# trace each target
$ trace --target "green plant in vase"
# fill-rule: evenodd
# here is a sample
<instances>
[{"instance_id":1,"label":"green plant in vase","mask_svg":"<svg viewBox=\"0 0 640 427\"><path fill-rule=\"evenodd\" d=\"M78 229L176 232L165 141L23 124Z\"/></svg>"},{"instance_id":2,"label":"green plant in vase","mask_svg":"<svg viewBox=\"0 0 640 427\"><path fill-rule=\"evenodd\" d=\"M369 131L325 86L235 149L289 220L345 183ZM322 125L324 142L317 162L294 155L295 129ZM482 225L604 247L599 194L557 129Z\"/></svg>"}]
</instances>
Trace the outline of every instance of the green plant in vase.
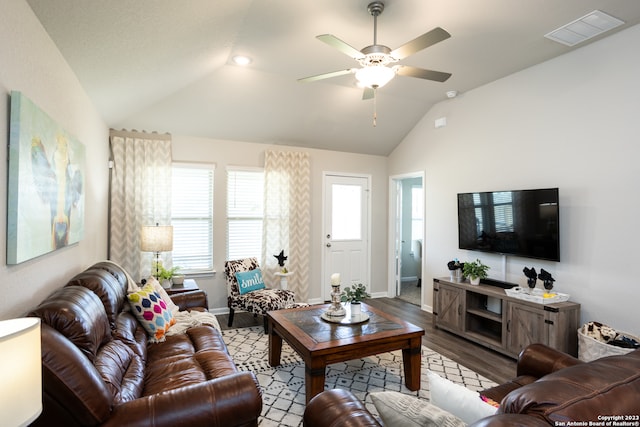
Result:
<instances>
[{"instance_id":1,"label":"green plant in vase","mask_svg":"<svg viewBox=\"0 0 640 427\"><path fill-rule=\"evenodd\" d=\"M350 303L352 316L360 314L361 310L361 304L362 300L366 298L370 298L370 294L366 290L366 286L361 283L356 283L349 287L345 287L340 297L341 302L346 302Z\"/></svg>"},{"instance_id":2,"label":"green plant in vase","mask_svg":"<svg viewBox=\"0 0 640 427\"><path fill-rule=\"evenodd\" d=\"M477 258L474 262L468 262L464 263L463 270L463 275L469 278L472 285L475 285L479 284L480 280L488 277L487 271L491 268L484 264Z\"/></svg>"},{"instance_id":3,"label":"green plant in vase","mask_svg":"<svg viewBox=\"0 0 640 427\"><path fill-rule=\"evenodd\" d=\"M157 274L156 279L160 282L162 286L166 288L171 287L171 283L172 279L180 269L181 267L177 266L167 269L161 264L163 263L159 263L153 262L153 271Z\"/></svg>"}]
</instances>

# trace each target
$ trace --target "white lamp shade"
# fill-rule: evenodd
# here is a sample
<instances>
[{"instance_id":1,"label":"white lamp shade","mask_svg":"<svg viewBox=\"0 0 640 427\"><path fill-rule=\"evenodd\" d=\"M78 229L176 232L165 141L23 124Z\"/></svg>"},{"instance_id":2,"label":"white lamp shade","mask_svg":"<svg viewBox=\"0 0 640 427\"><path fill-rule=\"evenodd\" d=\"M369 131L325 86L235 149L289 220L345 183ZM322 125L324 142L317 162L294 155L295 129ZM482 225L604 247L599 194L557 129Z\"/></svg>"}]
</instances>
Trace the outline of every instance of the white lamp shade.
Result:
<instances>
[{"instance_id":1,"label":"white lamp shade","mask_svg":"<svg viewBox=\"0 0 640 427\"><path fill-rule=\"evenodd\" d=\"M173 226L162 226L156 225L154 226L143 226L141 230L141 250L147 252L164 252L173 250Z\"/></svg>"},{"instance_id":2,"label":"white lamp shade","mask_svg":"<svg viewBox=\"0 0 640 427\"><path fill-rule=\"evenodd\" d=\"M380 88L387 84L394 77L396 73L394 69L384 66L378 65L376 66L368 66L357 70L355 74L356 79L365 87L374 88Z\"/></svg>"},{"instance_id":3,"label":"white lamp shade","mask_svg":"<svg viewBox=\"0 0 640 427\"><path fill-rule=\"evenodd\" d=\"M0 363L0 412L3 426L26 426L36 419L42 411L42 379L40 318L20 318L10 320L0 321L0 352L2 363Z\"/></svg>"}]
</instances>

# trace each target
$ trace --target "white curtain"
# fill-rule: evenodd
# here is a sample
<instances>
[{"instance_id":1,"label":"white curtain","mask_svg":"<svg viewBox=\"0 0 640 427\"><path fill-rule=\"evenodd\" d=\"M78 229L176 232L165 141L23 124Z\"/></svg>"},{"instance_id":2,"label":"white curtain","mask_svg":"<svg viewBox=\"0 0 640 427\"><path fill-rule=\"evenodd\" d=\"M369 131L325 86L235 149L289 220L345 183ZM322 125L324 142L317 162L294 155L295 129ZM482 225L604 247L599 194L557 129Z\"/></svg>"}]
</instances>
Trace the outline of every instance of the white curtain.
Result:
<instances>
[{"instance_id":1,"label":"white curtain","mask_svg":"<svg viewBox=\"0 0 640 427\"><path fill-rule=\"evenodd\" d=\"M264 206L265 212L263 234L263 251L261 264L265 278L270 284L276 284L280 281L274 274L280 271L276 257L282 249L288 258L284 265L292 274L288 279L288 288L295 292L298 301L307 302L309 294L310 188L310 162L308 153L287 151L283 152L270 150L265 152L265 202Z\"/></svg>"},{"instance_id":2,"label":"white curtain","mask_svg":"<svg viewBox=\"0 0 640 427\"><path fill-rule=\"evenodd\" d=\"M119 131L110 130L110 146L112 163L110 185L109 240L109 259L121 265L137 281L150 275L152 259L156 254L140 251L140 234L142 225L171 225L171 135L154 133ZM170 265L170 252L161 254L164 264Z\"/></svg>"}]
</instances>

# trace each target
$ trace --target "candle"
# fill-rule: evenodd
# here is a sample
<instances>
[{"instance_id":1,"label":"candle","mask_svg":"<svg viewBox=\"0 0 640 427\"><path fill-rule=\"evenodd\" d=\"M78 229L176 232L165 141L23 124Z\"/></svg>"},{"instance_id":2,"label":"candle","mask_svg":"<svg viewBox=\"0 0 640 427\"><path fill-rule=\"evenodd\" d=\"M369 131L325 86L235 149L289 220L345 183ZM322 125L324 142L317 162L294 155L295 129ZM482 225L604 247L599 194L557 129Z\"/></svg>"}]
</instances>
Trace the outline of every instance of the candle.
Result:
<instances>
[{"instance_id":1,"label":"candle","mask_svg":"<svg viewBox=\"0 0 640 427\"><path fill-rule=\"evenodd\" d=\"M340 275L339 273L335 273L331 275L331 285L334 286L338 286L340 283Z\"/></svg>"}]
</instances>

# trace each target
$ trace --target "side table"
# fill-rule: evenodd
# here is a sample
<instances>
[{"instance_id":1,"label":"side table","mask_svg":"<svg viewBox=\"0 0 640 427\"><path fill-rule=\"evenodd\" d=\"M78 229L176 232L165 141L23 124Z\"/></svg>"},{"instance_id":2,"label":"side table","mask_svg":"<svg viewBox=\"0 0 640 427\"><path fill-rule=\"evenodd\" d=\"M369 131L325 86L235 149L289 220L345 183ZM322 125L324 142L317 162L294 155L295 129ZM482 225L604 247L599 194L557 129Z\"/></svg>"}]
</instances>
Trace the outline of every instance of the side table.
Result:
<instances>
[{"instance_id":1,"label":"side table","mask_svg":"<svg viewBox=\"0 0 640 427\"><path fill-rule=\"evenodd\" d=\"M288 289L288 282L287 278L293 274L294 273L290 271L286 273L278 272L275 273L276 276L280 277L280 287L283 291Z\"/></svg>"},{"instance_id":2,"label":"side table","mask_svg":"<svg viewBox=\"0 0 640 427\"><path fill-rule=\"evenodd\" d=\"M192 291L199 290L197 283L194 279L186 279L185 277L183 285L179 285L173 284L170 289L166 289L168 295L177 294Z\"/></svg>"}]
</instances>

